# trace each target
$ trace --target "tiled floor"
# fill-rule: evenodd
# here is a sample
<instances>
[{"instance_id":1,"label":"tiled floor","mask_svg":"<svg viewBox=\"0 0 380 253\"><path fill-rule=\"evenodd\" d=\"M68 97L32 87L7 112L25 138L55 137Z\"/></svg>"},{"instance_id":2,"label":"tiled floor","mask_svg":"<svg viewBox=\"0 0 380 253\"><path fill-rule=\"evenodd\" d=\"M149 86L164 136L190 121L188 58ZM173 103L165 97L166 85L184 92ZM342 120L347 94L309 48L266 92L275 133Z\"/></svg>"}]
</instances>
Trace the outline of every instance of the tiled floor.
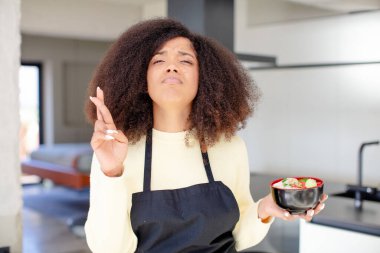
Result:
<instances>
[{"instance_id":1,"label":"tiled floor","mask_svg":"<svg viewBox=\"0 0 380 253\"><path fill-rule=\"evenodd\" d=\"M66 223L60 220L44 215L26 207L23 207L23 253L89 253L91 252L88 247L84 238L81 238L73 234L69 229Z\"/></svg>"}]
</instances>

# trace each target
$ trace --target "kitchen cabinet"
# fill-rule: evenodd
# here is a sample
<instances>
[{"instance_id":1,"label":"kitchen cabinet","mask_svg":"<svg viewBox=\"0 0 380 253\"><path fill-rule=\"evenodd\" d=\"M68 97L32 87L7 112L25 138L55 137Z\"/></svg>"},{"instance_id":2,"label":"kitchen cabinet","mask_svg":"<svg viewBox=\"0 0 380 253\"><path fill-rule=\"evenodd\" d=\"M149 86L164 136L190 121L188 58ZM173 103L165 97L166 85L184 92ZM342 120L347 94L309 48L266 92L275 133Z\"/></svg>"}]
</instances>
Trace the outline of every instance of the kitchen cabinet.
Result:
<instances>
[{"instance_id":1,"label":"kitchen cabinet","mask_svg":"<svg viewBox=\"0 0 380 253\"><path fill-rule=\"evenodd\" d=\"M380 236L377 236L343 229L302 221L300 221L300 238L299 253L309 253L332 252L345 252L349 253L351 252L380 253Z\"/></svg>"},{"instance_id":2,"label":"kitchen cabinet","mask_svg":"<svg viewBox=\"0 0 380 253\"><path fill-rule=\"evenodd\" d=\"M359 252L372 253L380 253L380 203L372 201L363 201L363 207L361 210L354 208L354 200L350 198L345 198L331 194L326 203L325 209L313 218L311 222L300 221L300 238L299 253L341 252L354 253Z\"/></svg>"}]
</instances>

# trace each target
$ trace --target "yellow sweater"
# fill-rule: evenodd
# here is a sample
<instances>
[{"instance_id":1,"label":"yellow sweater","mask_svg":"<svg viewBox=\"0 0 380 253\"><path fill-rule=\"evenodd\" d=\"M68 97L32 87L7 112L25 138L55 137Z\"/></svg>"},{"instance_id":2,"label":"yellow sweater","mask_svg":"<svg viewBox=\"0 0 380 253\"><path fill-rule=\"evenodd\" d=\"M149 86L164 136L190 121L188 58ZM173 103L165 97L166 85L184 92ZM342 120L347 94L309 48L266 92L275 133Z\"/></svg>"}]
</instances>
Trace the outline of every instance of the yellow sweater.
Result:
<instances>
[{"instance_id":1,"label":"yellow sweater","mask_svg":"<svg viewBox=\"0 0 380 253\"><path fill-rule=\"evenodd\" d=\"M90 207L85 228L88 246L95 253L130 253L135 252L138 240L132 229L130 220L131 200L132 193L143 191L143 181L145 146L145 138L142 138L139 142L133 145L129 145L127 157L124 163L124 174L119 177L107 177L102 171L95 155L94 154L91 171ZM237 201L240 212L240 218L233 232L237 251L243 250L260 242L268 232L271 222L267 224L263 223L258 218L257 210L258 204L253 201L249 187L250 173L246 147L244 141L236 135L230 141L222 140L212 147L208 149L208 153L212 171L215 181L221 181L231 189ZM163 132L153 129L151 190L175 189L208 182L202 159L199 142L195 141L191 148L185 145L185 132L173 133Z\"/></svg>"}]
</instances>

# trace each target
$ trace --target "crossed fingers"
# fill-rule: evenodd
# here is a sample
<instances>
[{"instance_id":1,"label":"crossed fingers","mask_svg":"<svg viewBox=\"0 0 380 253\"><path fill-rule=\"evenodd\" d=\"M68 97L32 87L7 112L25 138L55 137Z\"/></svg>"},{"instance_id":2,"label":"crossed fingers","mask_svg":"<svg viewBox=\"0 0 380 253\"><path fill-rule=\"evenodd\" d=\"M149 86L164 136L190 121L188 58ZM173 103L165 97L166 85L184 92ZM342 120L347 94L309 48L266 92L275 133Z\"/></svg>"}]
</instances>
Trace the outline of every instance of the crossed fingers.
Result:
<instances>
[{"instance_id":1,"label":"crossed fingers","mask_svg":"<svg viewBox=\"0 0 380 253\"><path fill-rule=\"evenodd\" d=\"M97 119L109 125L114 125L114 122L111 114L108 108L105 106L104 101L104 94L102 90L98 87L97 88L97 96L95 97L90 97L90 99L95 105L97 109Z\"/></svg>"},{"instance_id":2,"label":"crossed fingers","mask_svg":"<svg viewBox=\"0 0 380 253\"><path fill-rule=\"evenodd\" d=\"M128 142L126 138L121 132L117 130L110 112L106 105L104 103L104 94L102 90L97 86L96 97L91 97L90 95L90 100L95 104L97 112L97 119L95 123L94 130L94 135L96 135L100 138L106 140L116 140L123 143Z\"/></svg>"}]
</instances>

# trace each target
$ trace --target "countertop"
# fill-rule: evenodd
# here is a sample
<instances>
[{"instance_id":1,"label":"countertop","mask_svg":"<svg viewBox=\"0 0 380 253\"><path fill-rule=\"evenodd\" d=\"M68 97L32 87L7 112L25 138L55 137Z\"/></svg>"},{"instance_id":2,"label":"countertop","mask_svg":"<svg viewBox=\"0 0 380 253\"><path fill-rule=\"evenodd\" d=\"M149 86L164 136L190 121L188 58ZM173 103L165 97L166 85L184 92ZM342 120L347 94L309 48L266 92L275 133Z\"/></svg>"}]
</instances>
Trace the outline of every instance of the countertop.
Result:
<instances>
[{"instance_id":1,"label":"countertop","mask_svg":"<svg viewBox=\"0 0 380 253\"><path fill-rule=\"evenodd\" d=\"M339 183L325 182L324 190L329 196L324 210L314 217L311 222L317 224L334 227L377 236L380 236L380 203L369 201L363 201L363 209L360 211L356 210L354 206L354 200L349 198L333 196L333 193L337 193L345 191L345 184ZM251 190L253 197L256 201L266 195L270 192L270 182L283 176L278 176L259 174L251 174Z\"/></svg>"}]
</instances>

